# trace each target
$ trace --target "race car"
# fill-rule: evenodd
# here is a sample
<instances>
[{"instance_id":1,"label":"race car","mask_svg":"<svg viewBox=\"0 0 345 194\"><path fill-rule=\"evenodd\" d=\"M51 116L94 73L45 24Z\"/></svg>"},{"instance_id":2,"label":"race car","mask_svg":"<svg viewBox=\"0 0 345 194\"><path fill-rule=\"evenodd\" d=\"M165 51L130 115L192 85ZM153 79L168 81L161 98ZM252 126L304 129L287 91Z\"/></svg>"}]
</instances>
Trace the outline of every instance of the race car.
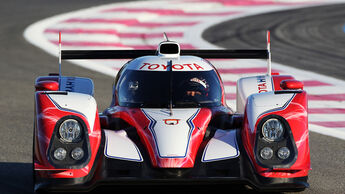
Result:
<instances>
[{"instance_id":1,"label":"race car","mask_svg":"<svg viewBox=\"0 0 345 194\"><path fill-rule=\"evenodd\" d=\"M288 75L280 75L270 71L270 49L254 50L181 50L178 43L167 39L159 44L157 50L61 50L60 55L60 69L62 59L130 59L118 72L113 85L113 93L111 105L100 114L94 96L94 86L92 80L87 78L62 76L61 73L38 77L35 83L35 105L33 165L35 191L88 191L103 185L131 185L224 184L241 183L261 191L300 191L310 186L307 182L310 165L310 155L308 127L307 95L303 88L303 83ZM237 82L236 111L227 106L223 83L217 70L207 59L217 58L268 59L268 74L240 78Z\"/></svg>"}]
</instances>

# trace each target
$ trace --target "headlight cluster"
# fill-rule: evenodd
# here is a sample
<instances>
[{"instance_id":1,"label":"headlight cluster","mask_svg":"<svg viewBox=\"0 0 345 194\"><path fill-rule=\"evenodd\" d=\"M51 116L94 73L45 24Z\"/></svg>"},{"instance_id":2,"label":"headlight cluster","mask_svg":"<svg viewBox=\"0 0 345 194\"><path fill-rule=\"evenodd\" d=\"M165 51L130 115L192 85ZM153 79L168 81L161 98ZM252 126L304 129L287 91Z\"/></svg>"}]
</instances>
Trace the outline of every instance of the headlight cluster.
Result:
<instances>
[{"instance_id":1,"label":"headlight cluster","mask_svg":"<svg viewBox=\"0 0 345 194\"><path fill-rule=\"evenodd\" d=\"M290 131L289 124L285 120L285 119L279 116L275 115L271 115L261 120L258 126L258 134L257 149L256 153L260 163L267 167L272 166L278 166L282 164L286 164L294 158L290 156L296 153L293 147L293 138Z\"/></svg>"},{"instance_id":2,"label":"headlight cluster","mask_svg":"<svg viewBox=\"0 0 345 194\"><path fill-rule=\"evenodd\" d=\"M87 130L86 126L82 120L78 117L70 115L72 116L67 116L59 120L56 125L54 134L51 140L50 148L50 157L52 162L56 167L61 168L79 167L86 162L89 158L89 146Z\"/></svg>"},{"instance_id":3,"label":"headlight cluster","mask_svg":"<svg viewBox=\"0 0 345 194\"><path fill-rule=\"evenodd\" d=\"M285 131L283 125L278 119L274 118L270 119L269 119L263 124L262 129L262 133L264 138L269 141L278 141L282 139L284 132Z\"/></svg>"},{"instance_id":4,"label":"headlight cluster","mask_svg":"<svg viewBox=\"0 0 345 194\"><path fill-rule=\"evenodd\" d=\"M274 152L272 148L268 147L263 147L265 148L261 149L260 154L261 158L265 160L267 160L272 159ZM290 154L290 150L286 147L282 147L278 150L277 154L278 158L284 160L288 158L289 158Z\"/></svg>"},{"instance_id":5,"label":"headlight cluster","mask_svg":"<svg viewBox=\"0 0 345 194\"><path fill-rule=\"evenodd\" d=\"M66 142L77 142L79 139L80 141L81 133L81 126L77 120L73 119L67 119L60 125L59 130L59 134L62 140Z\"/></svg>"},{"instance_id":6,"label":"headlight cluster","mask_svg":"<svg viewBox=\"0 0 345 194\"><path fill-rule=\"evenodd\" d=\"M60 147L58 148L54 151L54 155L53 153L55 159L61 161L65 159L67 155L67 150L63 148ZM84 152L82 148L78 147L76 147L76 148L72 150L70 154L71 158L73 158L75 160L81 160L83 158L84 154Z\"/></svg>"},{"instance_id":7,"label":"headlight cluster","mask_svg":"<svg viewBox=\"0 0 345 194\"><path fill-rule=\"evenodd\" d=\"M68 119L63 122L62 123L59 128L59 135L62 142L69 143L73 143L71 142L77 143L81 141L82 127L80 123L77 120L73 119ZM75 160L80 160L84 157L84 152L82 148L78 147L75 147L70 153L71 158ZM54 158L57 160L61 161L65 159L67 155L67 151L65 148L59 147L54 152Z\"/></svg>"}]
</instances>

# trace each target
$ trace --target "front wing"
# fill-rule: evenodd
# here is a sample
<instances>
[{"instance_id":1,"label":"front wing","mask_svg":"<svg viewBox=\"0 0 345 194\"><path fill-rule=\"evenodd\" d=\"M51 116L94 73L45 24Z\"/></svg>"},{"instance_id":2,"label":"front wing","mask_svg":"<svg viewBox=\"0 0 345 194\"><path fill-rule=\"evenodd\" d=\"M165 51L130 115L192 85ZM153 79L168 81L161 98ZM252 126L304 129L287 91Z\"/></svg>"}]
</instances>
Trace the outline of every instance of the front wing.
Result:
<instances>
[{"instance_id":1,"label":"front wing","mask_svg":"<svg viewBox=\"0 0 345 194\"><path fill-rule=\"evenodd\" d=\"M102 133L102 140L93 166L90 172L87 176L79 178L41 178L36 175L35 186L35 191L52 191L56 192L71 191L89 191L102 186L135 185L139 186L146 185L216 185L239 184L249 185L257 190L264 191L299 191L303 190L309 186L307 182L307 177L289 178L269 178L258 175L255 171L242 145L240 135L240 130L236 130L239 147L240 155L235 158L211 162L202 162L203 151L208 141L203 142L197 155L196 162L194 168L182 169L184 168L153 168L147 154L140 144L140 142L136 142L143 156L143 162L128 161L109 158L104 155L105 141L104 130Z\"/></svg>"}]
</instances>

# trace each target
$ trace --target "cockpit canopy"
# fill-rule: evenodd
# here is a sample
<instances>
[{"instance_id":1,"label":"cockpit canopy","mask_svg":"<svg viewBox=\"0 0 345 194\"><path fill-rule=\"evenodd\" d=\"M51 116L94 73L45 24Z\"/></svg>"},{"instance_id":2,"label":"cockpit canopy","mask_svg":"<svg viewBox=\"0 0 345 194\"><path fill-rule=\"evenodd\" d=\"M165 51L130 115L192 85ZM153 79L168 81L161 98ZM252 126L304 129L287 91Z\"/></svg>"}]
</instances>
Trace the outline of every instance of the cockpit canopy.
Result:
<instances>
[{"instance_id":1,"label":"cockpit canopy","mask_svg":"<svg viewBox=\"0 0 345 194\"><path fill-rule=\"evenodd\" d=\"M222 92L221 83L217 74L213 67L206 61L197 57L189 57L181 56L179 59L171 60L162 59L153 55L152 57L144 57L136 59L128 63L119 73L115 88L117 92L117 101L120 106L143 108L168 108L172 105L173 108L208 107L220 106L222 102Z\"/></svg>"}]
</instances>

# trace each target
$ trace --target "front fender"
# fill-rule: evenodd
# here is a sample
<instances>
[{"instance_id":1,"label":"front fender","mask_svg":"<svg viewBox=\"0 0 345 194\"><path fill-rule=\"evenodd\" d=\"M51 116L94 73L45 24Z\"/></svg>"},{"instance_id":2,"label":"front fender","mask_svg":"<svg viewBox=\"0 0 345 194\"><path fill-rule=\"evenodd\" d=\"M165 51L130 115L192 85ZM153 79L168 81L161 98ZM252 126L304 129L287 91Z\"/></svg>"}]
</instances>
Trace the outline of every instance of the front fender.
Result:
<instances>
[{"instance_id":1,"label":"front fender","mask_svg":"<svg viewBox=\"0 0 345 194\"><path fill-rule=\"evenodd\" d=\"M99 119L96 102L91 95L71 92L55 92L41 91L35 93L35 118L34 141L34 168L36 176L43 178L76 178L86 176L92 168L101 140L101 132ZM66 146L67 147L72 145L64 145L56 136L59 125L63 118L71 118L75 118L83 124L85 131L83 138L85 150L88 155L84 163L71 166L63 165L63 161L58 164L52 160L52 151L54 151L53 145L57 143L62 146ZM67 153L68 157L71 153Z\"/></svg>"},{"instance_id":2,"label":"front fender","mask_svg":"<svg viewBox=\"0 0 345 194\"><path fill-rule=\"evenodd\" d=\"M289 178L307 176L310 168L310 158L309 137L308 124L307 101L307 96L306 91L298 90L296 91L279 91L254 94L249 97L246 105L244 123L242 134L243 143L247 153L257 173L265 177L270 177ZM262 139L261 126L263 120L271 117L279 118L284 123L285 129L284 139L279 142L268 142ZM274 161L262 160L259 155L259 150L264 146L272 147L275 157L278 149L283 146L288 147L293 155L288 161L280 160L276 156Z\"/></svg>"}]
</instances>

